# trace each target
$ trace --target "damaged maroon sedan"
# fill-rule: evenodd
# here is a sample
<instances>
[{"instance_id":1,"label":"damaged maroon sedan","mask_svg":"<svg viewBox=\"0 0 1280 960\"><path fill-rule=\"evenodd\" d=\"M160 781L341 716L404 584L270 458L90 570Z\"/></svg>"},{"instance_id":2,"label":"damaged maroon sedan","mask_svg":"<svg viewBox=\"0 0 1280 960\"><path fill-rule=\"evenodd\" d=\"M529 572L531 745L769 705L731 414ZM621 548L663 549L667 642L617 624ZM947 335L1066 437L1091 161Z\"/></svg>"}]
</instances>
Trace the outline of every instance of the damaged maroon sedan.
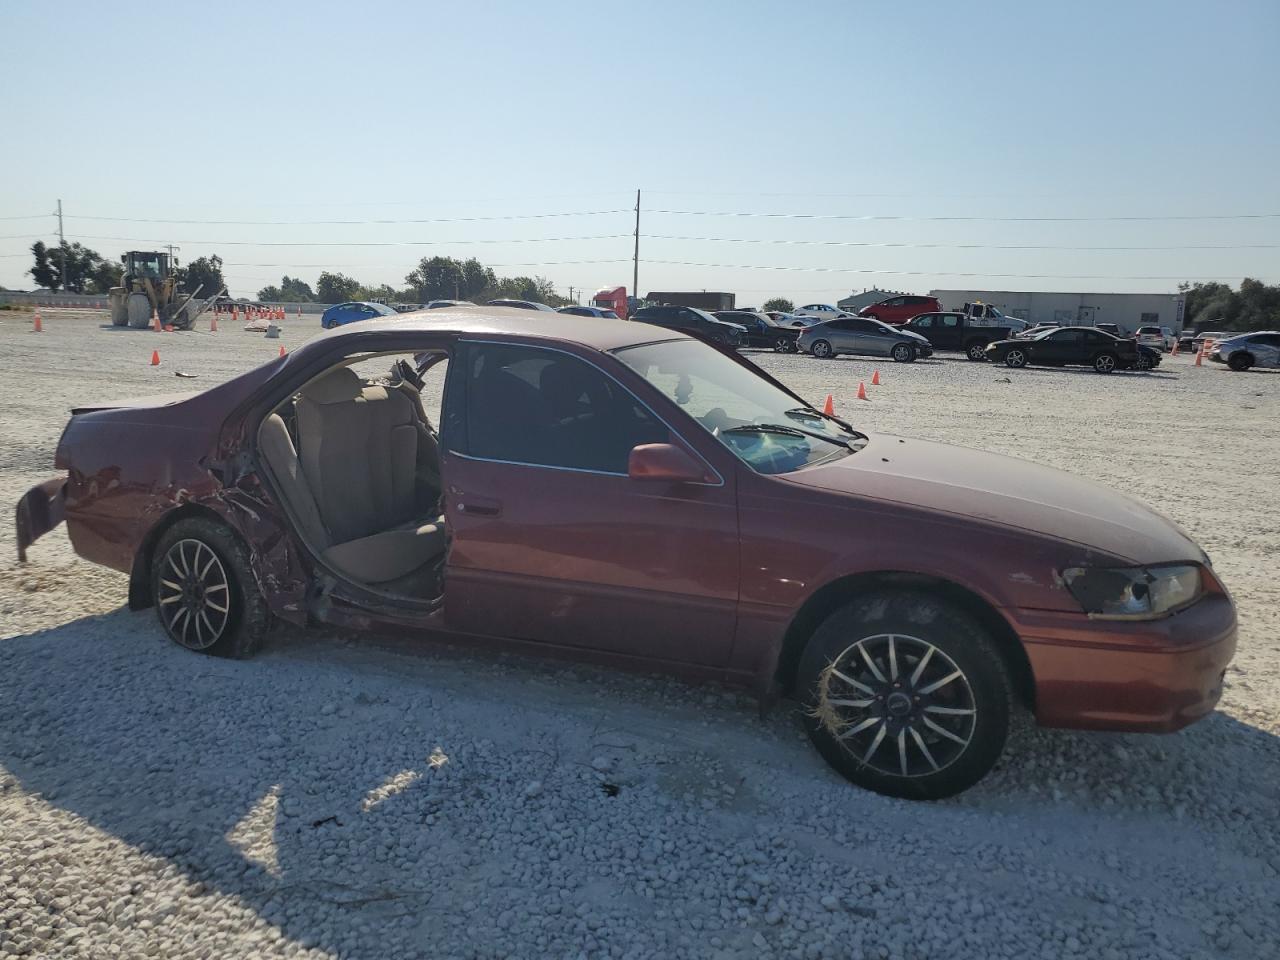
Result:
<instances>
[{"instance_id":1,"label":"damaged maroon sedan","mask_svg":"<svg viewBox=\"0 0 1280 960\"><path fill-rule=\"evenodd\" d=\"M77 554L130 575L129 607L155 607L166 634L187 649L244 658L259 648L271 620L450 635L465 642L719 680L799 698L810 735L823 757L852 782L896 797L939 798L964 790L991 769L1004 747L1012 704L1025 703L1046 726L1139 731L1173 731L1212 711L1236 642L1235 606L1201 550L1168 520L1123 495L1045 467L938 443L863 433L815 408L745 359L661 327L487 308L461 308L330 331L289 355L198 395L76 408L57 448L56 464L68 474L30 490L17 508L19 554L64 519Z\"/></svg>"}]
</instances>

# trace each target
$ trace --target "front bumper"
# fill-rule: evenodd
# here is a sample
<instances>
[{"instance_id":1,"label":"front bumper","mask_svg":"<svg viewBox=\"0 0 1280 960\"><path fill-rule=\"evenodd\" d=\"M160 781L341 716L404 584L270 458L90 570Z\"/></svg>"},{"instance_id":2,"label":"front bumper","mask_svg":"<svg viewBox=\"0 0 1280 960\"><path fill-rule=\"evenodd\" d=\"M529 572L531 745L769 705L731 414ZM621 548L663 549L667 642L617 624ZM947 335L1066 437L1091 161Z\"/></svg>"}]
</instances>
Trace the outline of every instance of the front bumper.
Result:
<instances>
[{"instance_id":1,"label":"front bumper","mask_svg":"<svg viewBox=\"0 0 1280 960\"><path fill-rule=\"evenodd\" d=\"M1224 675L1236 649L1237 624L1233 601L1224 593L1212 593L1184 610L1160 620L1135 622L1092 619L1084 614L1043 611L1016 611L1014 628L1023 640L1035 682L1037 722L1048 727L1170 733L1211 713L1221 696Z\"/></svg>"},{"instance_id":2,"label":"front bumper","mask_svg":"<svg viewBox=\"0 0 1280 960\"><path fill-rule=\"evenodd\" d=\"M19 562L26 562L26 549L40 537L58 526L64 520L66 499L66 477L55 477L30 489L19 501L15 509L15 529Z\"/></svg>"}]
</instances>

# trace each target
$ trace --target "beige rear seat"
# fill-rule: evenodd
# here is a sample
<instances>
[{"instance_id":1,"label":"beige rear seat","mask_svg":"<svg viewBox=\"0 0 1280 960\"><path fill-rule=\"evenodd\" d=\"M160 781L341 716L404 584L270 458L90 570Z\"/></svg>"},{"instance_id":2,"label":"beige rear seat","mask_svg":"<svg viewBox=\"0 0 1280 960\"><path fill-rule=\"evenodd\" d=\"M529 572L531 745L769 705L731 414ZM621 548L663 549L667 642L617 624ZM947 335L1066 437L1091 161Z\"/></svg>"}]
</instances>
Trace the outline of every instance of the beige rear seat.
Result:
<instances>
[{"instance_id":1,"label":"beige rear seat","mask_svg":"<svg viewBox=\"0 0 1280 960\"><path fill-rule=\"evenodd\" d=\"M358 376L348 368L337 368L306 387L296 403L298 445L296 449L281 417L270 415L260 430L259 444L304 535L317 547L328 564L357 581L377 584L399 579L437 558L446 546L443 527L428 515L435 492L421 489L419 453L431 439L415 410L411 399L401 391L377 386L363 387Z\"/></svg>"}]
</instances>

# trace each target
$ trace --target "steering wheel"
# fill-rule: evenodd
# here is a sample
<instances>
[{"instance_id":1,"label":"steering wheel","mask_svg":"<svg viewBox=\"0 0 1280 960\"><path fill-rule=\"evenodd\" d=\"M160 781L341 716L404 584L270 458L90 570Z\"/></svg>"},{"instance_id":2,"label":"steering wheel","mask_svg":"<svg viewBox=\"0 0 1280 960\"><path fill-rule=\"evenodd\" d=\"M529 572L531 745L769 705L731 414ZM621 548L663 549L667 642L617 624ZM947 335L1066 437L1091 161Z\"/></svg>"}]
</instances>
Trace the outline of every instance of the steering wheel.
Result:
<instances>
[{"instance_id":1,"label":"steering wheel","mask_svg":"<svg viewBox=\"0 0 1280 960\"><path fill-rule=\"evenodd\" d=\"M419 375L413 365L403 358L397 359L393 367L393 371L399 379L410 384L416 389L420 391L423 387L425 382L423 377Z\"/></svg>"}]
</instances>

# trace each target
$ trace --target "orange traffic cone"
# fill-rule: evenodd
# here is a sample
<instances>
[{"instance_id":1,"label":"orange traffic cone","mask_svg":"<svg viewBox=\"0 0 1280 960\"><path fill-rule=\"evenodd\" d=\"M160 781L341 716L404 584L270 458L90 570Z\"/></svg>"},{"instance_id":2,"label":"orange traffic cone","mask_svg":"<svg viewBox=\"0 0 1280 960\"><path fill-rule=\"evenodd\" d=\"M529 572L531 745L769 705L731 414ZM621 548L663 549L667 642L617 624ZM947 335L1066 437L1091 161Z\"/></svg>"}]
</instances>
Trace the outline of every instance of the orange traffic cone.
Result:
<instances>
[{"instance_id":1,"label":"orange traffic cone","mask_svg":"<svg viewBox=\"0 0 1280 960\"><path fill-rule=\"evenodd\" d=\"M34 312L33 321L33 332L42 332L42 318L37 307Z\"/></svg>"},{"instance_id":2,"label":"orange traffic cone","mask_svg":"<svg viewBox=\"0 0 1280 960\"><path fill-rule=\"evenodd\" d=\"M282 344L279 349L278 357L284 357L286 354L286 350Z\"/></svg>"},{"instance_id":3,"label":"orange traffic cone","mask_svg":"<svg viewBox=\"0 0 1280 960\"><path fill-rule=\"evenodd\" d=\"M871 381L872 385L878 386L881 383L879 374L878 369L874 371L872 380Z\"/></svg>"},{"instance_id":4,"label":"orange traffic cone","mask_svg":"<svg viewBox=\"0 0 1280 960\"><path fill-rule=\"evenodd\" d=\"M302 317L302 312L300 302L297 306L297 317L300 321Z\"/></svg>"},{"instance_id":5,"label":"orange traffic cone","mask_svg":"<svg viewBox=\"0 0 1280 960\"><path fill-rule=\"evenodd\" d=\"M1177 338L1175 338L1170 352L1170 356L1178 356L1179 352L1179 342Z\"/></svg>"},{"instance_id":6,"label":"orange traffic cone","mask_svg":"<svg viewBox=\"0 0 1280 960\"><path fill-rule=\"evenodd\" d=\"M231 322L236 325L239 321L239 311L237 307L233 307L231 313Z\"/></svg>"},{"instance_id":7,"label":"orange traffic cone","mask_svg":"<svg viewBox=\"0 0 1280 960\"><path fill-rule=\"evenodd\" d=\"M1202 340L1200 348L1196 355L1194 365L1198 367L1203 365L1203 360L1205 352L1205 344L1207 341Z\"/></svg>"},{"instance_id":8,"label":"orange traffic cone","mask_svg":"<svg viewBox=\"0 0 1280 960\"><path fill-rule=\"evenodd\" d=\"M828 394L823 410L824 415L830 416L834 416L834 411L833 398L831 394Z\"/></svg>"},{"instance_id":9,"label":"orange traffic cone","mask_svg":"<svg viewBox=\"0 0 1280 960\"><path fill-rule=\"evenodd\" d=\"M218 332L217 318L216 311L211 315L210 320L210 332Z\"/></svg>"},{"instance_id":10,"label":"orange traffic cone","mask_svg":"<svg viewBox=\"0 0 1280 960\"><path fill-rule=\"evenodd\" d=\"M867 400L869 399L866 393L865 386L864 382L860 382L857 395L857 399L862 400Z\"/></svg>"},{"instance_id":11,"label":"orange traffic cone","mask_svg":"<svg viewBox=\"0 0 1280 960\"><path fill-rule=\"evenodd\" d=\"M158 312L153 307L152 324L153 330L156 332L162 332L162 328L160 320L158 316Z\"/></svg>"},{"instance_id":12,"label":"orange traffic cone","mask_svg":"<svg viewBox=\"0 0 1280 960\"><path fill-rule=\"evenodd\" d=\"M156 366L160 365L160 358L157 350L153 350L153 351L150 363L151 366Z\"/></svg>"}]
</instances>

